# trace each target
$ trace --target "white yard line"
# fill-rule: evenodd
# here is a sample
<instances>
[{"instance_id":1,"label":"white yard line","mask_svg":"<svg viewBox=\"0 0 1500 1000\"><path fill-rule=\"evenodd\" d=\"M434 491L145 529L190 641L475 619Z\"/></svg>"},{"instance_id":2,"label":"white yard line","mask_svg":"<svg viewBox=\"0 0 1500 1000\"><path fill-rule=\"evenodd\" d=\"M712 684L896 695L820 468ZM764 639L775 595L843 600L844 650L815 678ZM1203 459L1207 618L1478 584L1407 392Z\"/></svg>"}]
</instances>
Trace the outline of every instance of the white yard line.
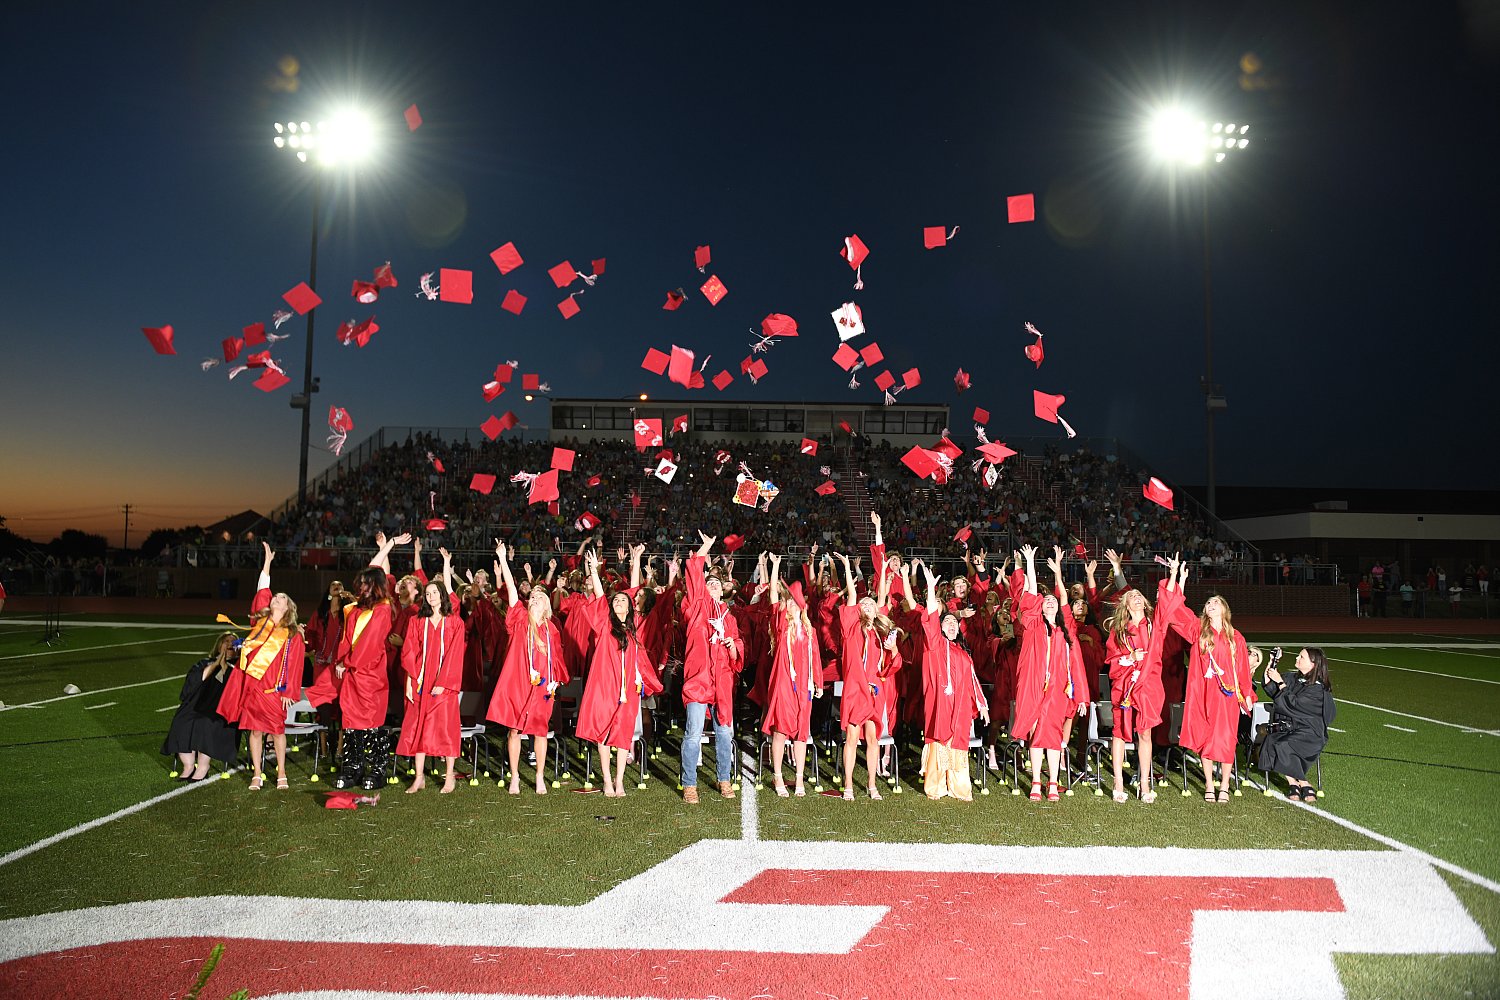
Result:
<instances>
[{"instance_id":1,"label":"white yard line","mask_svg":"<svg viewBox=\"0 0 1500 1000\"><path fill-rule=\"evenodd\" d=\"M61 655L105 651L129 646L174 641L179 641L182 636L170 636L160 638L105 645L81 647L70 649L62 649L48 650L40 652L0 656L0 661L9 660L22 660L51 655ZM194 655L198 655L202 651L194 651Z\"/></svg>"},{"instance_id":2,"label":"white yard line","mask_svg":"<svg viewBox=\"0 0 1500 1000\"><path fill-rule=\"evenodd\" d=\"M0 866L8 864L64 840L141 811L151 806L191 791L198 787L207 785L217 778L194 782L186 782L170 791L117 811L106 816L83 823L0 857ZM236 773L243 768L237 767L228 773Z\"/></svg>"},{"instance_id":3,"label":"white yard line","mask_svg":"<svg viewBox=\"0 0 1500 1000\"><path fill-rule=\"evenodd\" d=\"M134 688L174 680L181 680L181 675L175 675L168 676L146 681L65 695L24 704L12 705L6 705L0 708L0 712L37 707L55 702L119 690Z\"/></svg>"},{"instance_id":4,"label":"white yard line","mask_svg":"<svg viewBox=\"0 0 1500 1000\"><path fill-rule=\"evenodd\" d=\"M1387 723L1389 724L1384 724L1384 728L1386 728L1408 733L1416 733L1416 730Z\"/></svg>"},{"instance_id":5,"label":"white yard line","mask_svg":"<svg viewBox=\"0 0 1500 1000\"><path fill-rule=\"evenodd\" d=\"M1334 662L1355 664L1412 673L1441 678L1476 682L1494 685L1500 685L1500 680L1487 679L1450 674L1361 660L1356 660L1343 657L1328 657Z\"/></svg>"},{"instance_id":6,"label":"white yard line","mask_svg":"<svg viewBox=\"0 0 1500 1000\"><path fill-rule=\"evenodd\" d=\"M1467 732L1474 732L1500 736L1500 730L1489 730L1478 727L1462 725L1367 704L1340 698L1334 698L1337 703L1346 704L1438 725L1461 730Z\"/></svg>"},{"instance_id":7,"label":"white yard line","mask_svg":"<svg viewBox=\"0 0 1500 1000\"><path fill-rule=\"evenodd\" d=\"M1444 652L1459 655L1465 655L1482 658L1493 659L1500 659L1500 654L1495 654L1474 652L1454 647L1450 647L1442 650ZM1399 648L1412 648L1425 650L1438 648L1433 646L1406 647L1396 647Z\"/></svg>"},{"instance_id":8,"label":"white yard line","mask_svg":"<svg viewBox=\"0 0 1500 1000\"><path fill-rule=\"evenodd\" d=\"M741 841L754 842L758 840L758 807L756 796L755 782L750 777L751 758L748 753L742 753L741 771L742 770L740 811L741 815Z\"/></svg>"},{"instance_id":9,"label":"white yard line","mask_svg":"<svg viewBox=\"0 0 1500 1000\"><path fill-rule=\"evenodd\" d=\"M178 623L165 623L134 621L69 621L65 623L69 629L82 628L138 628L184 630L217 630L218 626L214 624L195 625ZM45 626L47 622L41 619L3 619L5 625Z\"/></svg>"},{"instance_id":10,"label":"white yard line","mask_svg":"<svg viewBox=\"0 0 1500 1000\"><path fill-rule=\"evenodd\" d=\"M112 701L96 705L86 706L85 705L84 710L94 710L109 707L113 707L119 703L115 701Z\"/></svg>"},{"instance_id":11,"label":"white yard line","mask_svg":"<svg viewBox=\"0 0 1500 1000\"><path fill-rule=\"evenodd\" d=\"M170 705L154 710L157 713L175 710L181 706L178 705Z\"/></svg>"}]
</instances>

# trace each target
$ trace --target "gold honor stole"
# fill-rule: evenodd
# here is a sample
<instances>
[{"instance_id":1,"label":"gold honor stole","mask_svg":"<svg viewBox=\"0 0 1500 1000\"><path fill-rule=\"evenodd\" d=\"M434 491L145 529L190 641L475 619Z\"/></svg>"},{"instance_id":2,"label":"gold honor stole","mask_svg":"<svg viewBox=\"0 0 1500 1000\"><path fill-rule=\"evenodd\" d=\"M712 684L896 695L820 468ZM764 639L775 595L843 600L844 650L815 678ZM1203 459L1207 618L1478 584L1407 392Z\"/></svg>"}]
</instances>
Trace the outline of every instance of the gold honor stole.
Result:
<instances>
[{"instance_id":1,"label":"gold honor stole","mask_svg":"<svg viewBox=\"0 0 1500 1000\"><path fill-rule=\"evenodd\" d=\"M282 655L289 638L289 630L272 625L269 618L261 618L255 625L242 646L239 668L256 680L262 679L270 668Z\"/></svg>"}]
</instances>

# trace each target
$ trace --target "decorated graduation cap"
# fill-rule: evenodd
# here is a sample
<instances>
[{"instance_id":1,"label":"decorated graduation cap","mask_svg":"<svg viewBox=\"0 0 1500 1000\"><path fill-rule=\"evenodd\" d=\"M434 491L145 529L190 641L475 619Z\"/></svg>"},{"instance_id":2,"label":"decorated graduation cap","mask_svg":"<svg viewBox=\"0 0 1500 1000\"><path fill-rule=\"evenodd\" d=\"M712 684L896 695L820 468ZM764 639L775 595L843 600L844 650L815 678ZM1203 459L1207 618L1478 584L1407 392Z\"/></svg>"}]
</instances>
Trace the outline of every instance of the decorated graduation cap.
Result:
<instances>
[{"instance_id":1,"label":"decorated graduation cap","mask_svg":"<svg viewBox=\"0 0 1500 1000\"><path fill-rule=\"evenodd\" d=\"M847 341L866 332L862 317L862 311L856 303L846 302L832 312L831 316L841 341Z\"/></svg>"},{"instance_id":2,"label":"decorated graduation cap","mask_svg":"<svg viewBox=\"0 0 1500 1000\"><path fill-rule=\"evenodd\" d=\"M844 239L844 244L839 253L856 273L856 281L853 288L860 291L863 287L861 267L863 262L868 256L870 250L857 234L852 234Z\"/></svg>"},{"instance_id":3,"label":"decorated graduation cap","mask_svg":"<svg viewBox=\"0 0 1500 1000\"><path fill-rule=\"evenodd\" d=\"M635 418L633 425L634 439L637 450L642 451L649 447L659 447L663 444L662 421L658 418Z\"/></svg>"},{"instance_id":4,"label":"decorated graduation cap","mask_svg":"<svg viewBox=\"0 0 1500 1000\"><path fill-rule=\"evenodd\" d=\"M727 294L727 289L717 275L711 275L708 279L699 289L712 305L716 306Z\"/></svg>"},{"instance_id":5,"label":"decorated graduation cap","mask_svg":"<svg viewBox=\"0 0 1500 1000\"><path fill-rule=\"evenodd\" d=\"M670 484L678 469L678 465L672 458L666 457L661 457L652 474L665 483Z\"/></svg>"},{"instance_id":6,"label":"decorated graduation cap","mask_svg":"<svg viewBox=\"0 0 1500 1000\"><path fill-rule=\"evenodd\" d=\"M818 446L818 442L810 438L802 438L799 449L802 454L813 456L817 456Z\"/></svg>"}]
</instances>

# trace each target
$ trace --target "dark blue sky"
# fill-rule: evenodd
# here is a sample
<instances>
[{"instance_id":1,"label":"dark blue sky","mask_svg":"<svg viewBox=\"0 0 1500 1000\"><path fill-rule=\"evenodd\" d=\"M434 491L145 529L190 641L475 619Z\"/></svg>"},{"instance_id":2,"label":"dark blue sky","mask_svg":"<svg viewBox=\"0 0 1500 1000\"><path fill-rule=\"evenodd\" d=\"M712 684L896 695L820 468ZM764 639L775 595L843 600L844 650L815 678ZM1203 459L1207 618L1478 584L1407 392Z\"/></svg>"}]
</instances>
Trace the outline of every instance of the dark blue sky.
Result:
<instances>
[{"instance_id":1,"label":"dark blue sky","mask_svg":"<svg viewBox=\"0 0 1500 1000\"><path fill-rule=\"evenodd\" d=\"M867 372L856 394L828 359L838 344L827 313L854 298L895 371L920 365L925 384L905 398L990 408L996 436L1035 434L1031 389L1068 394L1065 414L1080 433L1118 436L1179 485L1203 481L1201 180L1166 172L1143 154L1138 135L1151 106L1174 98L1252 126L1250 150L1211 171L1216 375L1231 404L1218 426L1220 484L1500 488L1500 464L1487 459L1495 411L1496 198L1487 148L1500 46L1493 5L1473 4L978 4L936 14L849 7L631 8L596 5L198 4L40 7L2 15L13 135L5 178L5 458L0 510L16 531L43 539L70 525L111 530L122 502L139 507L133 532L275 505L295 488L303 321L277 350L295 384L269 396L196 365L226 336L280 308L280 293L307 276L310 171L270 145L272 120L309 118L353 97L389 126L378 163L336 183L322 233L314 442L330 403L352 412L356 440L383 424L477 425L505 402L537 426L544 418L508 395L491 408L478 393L497 361L514 357L563 395L676 394L637 367L646 347L681 344L735 368L762 315L791 313L803 332L766 356L772 374L756 388L739 379L726 397L879 402ZM373 307L382 330L362 352L335 344L337 322L369 313L347 296L350 282L389 258L402 284ZM609 268L564 322L547 267L602 257ZM475 271L472 307L416 300L418 275L445 265ZM730 295L714 309L698 294L692 249L707 242ZM836 250L856 232L872 249L860 293ZM1036 192L1038 222L1006 225L1005 196ZM156 357L138 329L171 323L179 356ZM503 279L486 255L512 239L528 263ZM1040 373L1021 356L1028 319L1048 334ZM948 248L923 251L922 226L961 226ZM531 298L520 318L498 309L512 286ZM286 56L297 60L295 93L273 86ZM660 310L666 289L690 290L680 313ZM415 101L426 124L408 134L399 113ZM1254 90L1241 86L1244 54L1259 57ZM950 378L962 364L975 388L957 399Z\"/></svg>"}]
</instances>

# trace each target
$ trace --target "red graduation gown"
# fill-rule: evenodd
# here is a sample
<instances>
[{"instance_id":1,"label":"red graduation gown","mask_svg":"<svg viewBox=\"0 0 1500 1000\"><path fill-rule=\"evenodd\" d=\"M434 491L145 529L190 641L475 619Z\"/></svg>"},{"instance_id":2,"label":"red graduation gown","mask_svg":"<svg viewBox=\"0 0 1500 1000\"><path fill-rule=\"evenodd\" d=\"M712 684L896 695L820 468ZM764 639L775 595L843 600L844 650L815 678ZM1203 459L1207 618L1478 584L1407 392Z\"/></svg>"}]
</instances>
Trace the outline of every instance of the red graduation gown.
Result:
<instances>
[{"instance_id":1,"label":"red graduation gown","mask_svg":"<svg viewBox=\"0 0 1500 1000\"><path fill-rule=\"evenodd\" d=\"M457 757L460 745L460 721L459 704L466 640L464 623L457 613L458 601L453 599L453 613L436 617L411 616L401 649L405 711L396 753L407 756L419 753L435 756ZM432 693L437 686L444 689L442 694Z\"/></svg>"},{"instance_id":2,"label":"red graduation gown","mask_svg":"<svg viewBox=\"0 0 1500 1000\"><path fill-rule=\"evenodd\" d=\"M608 619L611 614L609 597L598 597L590 600L574 613L584 616L592 629L594 648L580 704L577 731L579 738L590 743L602 743L624 750L630 749L640 717L640 696L660 693L662 687L639 636L631 634L623 651L614 636ZM633 598L633 591L623 591Z\"/></svg>"},{"instance_id":3,"label":"red graduation gown","mask_svg":"<svg viewBox=\"0 0 1500 1000\"><path fill-rule=\"evenodd\" d=\"M844 604L839 609L842 643L841 673L843 684L841 700L840 719L842 727L861 726L866 722L878 721L877 707L872 686L879 683L879 673L884 650L873 626L866 627L861 625L859 606Z\"/></svg>"},{"instance_id":4,"label":"red graduation gown","mask_svg":"<svg viewBox=\"0 0 1500 1000\"><path fill-rule=\"evenodd\" d=\"M1199 640L1200 620L1184 603L1172 609L1170 622L1173 630L1191 643L1191 653L1186 672L1186 689L1180 743L1182 747L1210 760L1229 762L1235 758L1240 716L1256 701L1248 659L1248 647L1242 634L1237 630L1214 632L1212 646L1206 651Z\"/></svg>"},{"instance_id":5,"label":"red graduation gown","mask_svg":"<svg viewBox=\"0 0 1500 1000\"><path fill-rule=\"evenodd\" d=\"M509 640L496 685L488 707L487 718L524 735L546 737L551 730L551 718L556 699L548 691L551 682L561 686L570 679L560 633L550 617L538 627L532 628L528 606L518 601L507 612L506 623Z\"/></svg>"},{"instance_id":6,"label":"red graduation gown","mask_svg":"<svg viewBox=\"0 0 1500 1000\"><path fill-rule=\"evenodd\" d=\"M769 735L778 732L797 743L811 740L811 717L814 692L821 690L821 654L815 629L805 623L799 628L789 621L787 615L779 608L772 617L775 634L774 654L771 667L765 673L766 683L765 690L766 706L761 731Z\"/></svg>"},{"instance_id":7,"label":"red graduation gown","mask_svg":"<svg viewBox=\"0 0 1500 1000\"><path fill-rule=\"evenodd\" d=\"M731 720L736 676L745 663L742 653L744 646L738 622L727 603L711 601L706 592L704 572L705 558L694 555L688 559L686 570L686 599L683 605L686 645L683 673L682 699L684 704L714 705L720 719ZM715 621L724 636L736 640L732 649L719 642L711 641L716 634Z\"/></svg>"},{"instance_id":8,"label":"red graduation gown","mask_svg":"<svg viewBox=\"0 0 1500 1000\"><path fill-rule=\"evenodd\" d=\"M922 617L924 647L922 677L924 701L924 738L927 743L941 743L966 753L973 720L978 718L980 709L988 707L978 686L972 656L944 636L941 629L941 614L931 614L924 611Z\"/></svg>"},{"instance_id":9,"label":"red graduation gown","mask_svg":"<svg viewBox=\"0 0 1500 1000\"><path fill-rule=\"evenodd\" d=\"M386 640L394 612L388 600L366 610L353 603L344 610L344 628L336 660L346 668L342 680L336 682L334 670L325 675L325 680L335 683L309 688L309 698L315 706L339 698L344 729L357 730L379 728L386 718L389 682L386 670Z\"/></svg>"},{"instance_id":10,"label":"red graduation gown","mask_svg":"<svg viewBox=\"0 0 1500 1000\"><path fill-rule=\"evenodd\" d=\"M230 672L217 707L218 714L245 731L284 734L286 711L281 698L299 701L302 695L301 682L305 650L302 636L297 631L272 626L268 617L260 617L242 644L238 668ZM267 588L258 591L252 603L251 614L258 615L270 605L272 591ZM254 678L245 669L252 665L265 668L261 678Z\"/></svg>"},{"instance_id":11,"label":"red graduation gown","mask_svg":"<svg viewBox=\"0 0 1500 1000\"><path fill-rule=\"evenodd\" d=\"M1059 609L1060 626L1048 631L1041 609L1042 597L1024 592L1020 597L1021 611L1020 619L1024 629L1017 673L1016 716L1012 737L1024 739L1032 747L1061 750L1063 746L1063 723L1077 706L1087 704L1088 694L1071 614L1064 608Z\"/></svg>"}]
</instances>

